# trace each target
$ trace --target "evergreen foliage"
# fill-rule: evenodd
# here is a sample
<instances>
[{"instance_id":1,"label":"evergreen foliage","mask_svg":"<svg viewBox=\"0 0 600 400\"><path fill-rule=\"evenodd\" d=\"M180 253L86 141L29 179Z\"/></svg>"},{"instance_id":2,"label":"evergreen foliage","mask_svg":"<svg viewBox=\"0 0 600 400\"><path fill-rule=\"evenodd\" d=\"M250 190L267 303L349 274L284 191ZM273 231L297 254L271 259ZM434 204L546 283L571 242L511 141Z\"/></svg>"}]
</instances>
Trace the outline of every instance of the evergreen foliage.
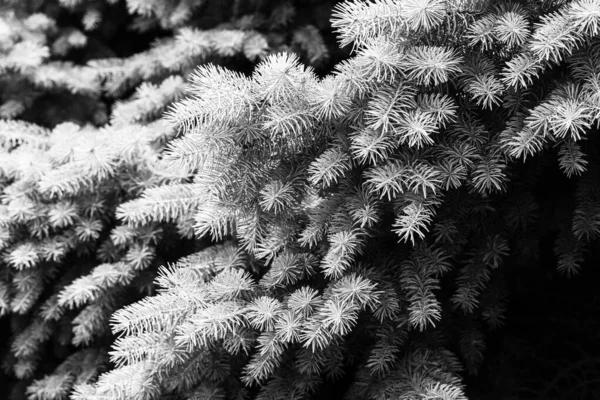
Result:
<instances>
[{"instance_id":1,"label":"evergreen foliage","mask_svg":"<svg viewBox=\"0 0 600 400\"><path fill-rule=\"evenodd\" d=\"M177 133L159 118L171 103L182 99L194 78L195 66L209 62L245 71L273 52L296 51L302 59L320 69L329 63L329 51L318 27L294 17L296 9L292 2L281 4L273 11L268 2L138 1L60 1L0 2L0 194L0 314L8 332L3 334L1 353L5 375L0 375L1 387L12 391L11 398L67 399L75 386L95 381L99 374L111 368L109 350L115 339L110 330L110 316L121 307L156 292L154 282L159 267L206 246L206 241L193 239L193 215L200 201L190 189L190 175L172 172L163 160L166 146ZM147 44L146 48L124 42L122 38ZM329 12L324 8L323 17L327 22ZM311 22L324 24L317 18Z\"/></svg>"},{"instance_id":2,"label":"evergreen foliage","mask_svg":"<svg viewBox=\"0 0 600 400\"><path fill-rule=\"evenodd\" d=\"M44 400L269 399L320 398L332 387L345 399L467 399L466 380L482 373L489 339L507 320L508 285L529 263L538 263L540 242L553 239L558 274L576 276L600 235L598 130L600 118L600 1L349 0L328 8L339 47L352 51L346 59L327 45L327 28L319 18L326 6L308 2L128 0L124 2L62 0L51 5L6 2L0 28L2 86L0 245L0 312L10 319L12 336L4 360L5 370L16 378L12 395ZM163 35L150 48L119 56L93 56L87 33L111 24L103 19L120 6L136 31ZM554 164L574 190L560 194L558 205L538 190ZM63 12L82 17L73 27L60 23ZM81 106L68 113L55 112L62 102Z\"/></svg>"}]
</instances>

